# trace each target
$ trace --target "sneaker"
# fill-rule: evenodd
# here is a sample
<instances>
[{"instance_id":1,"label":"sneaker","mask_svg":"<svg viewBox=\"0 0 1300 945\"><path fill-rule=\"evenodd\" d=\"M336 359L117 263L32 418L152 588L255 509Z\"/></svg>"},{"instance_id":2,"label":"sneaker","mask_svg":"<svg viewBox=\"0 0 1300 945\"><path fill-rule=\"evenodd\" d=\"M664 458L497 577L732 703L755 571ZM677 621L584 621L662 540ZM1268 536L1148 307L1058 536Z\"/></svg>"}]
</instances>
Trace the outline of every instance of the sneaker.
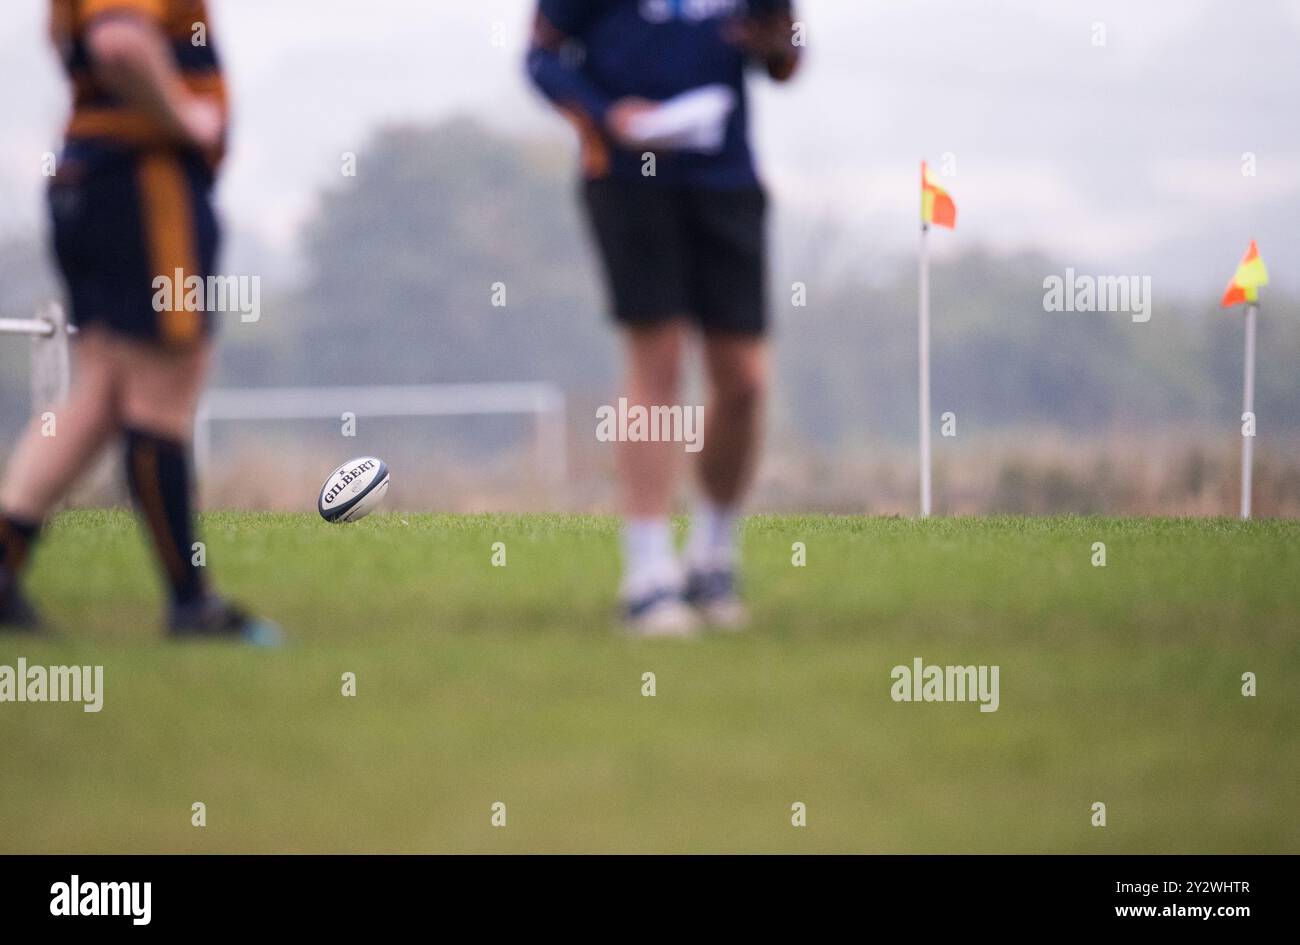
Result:
<instances>
[{"instance_id":1,"label":"sneaker","mask_svg":"<svg viewBox=\"0 0 1300 945\"><path fill-rule=\"evenodd\" d=\"M0 632L34 632L41 629L42 623L37 612L22 593L13 577L6 572L0 575Z\"/></svg>"},{"instance_id":2,"label":"sneaker","mask_svg":"<svg viewBox=\"0 0 1300 945\"><path fill-rule=\"evenodd\" d=\"M233 640L260 647L277 647L283 642L283 632L277 625L266 619L250 615L238 607L217 596L206 596L195 603L171 606L168 618L167 631L174 640Z\"/></svg>"},{"instance_id":3,"label":"sneaker","mask_svg":"<svg viewBox=\"0 0 1300 945\"><path fill-rule=\"evenodd\" d=\"M688 573L685 595L686 602L698 612L706 624L717 629L735 631L743 629L748 622L748 611L737 593L735 573L729 569L706 570L695 570Z\"/></svg>"},{"instance_id":4,"label":"sneaker","mask_svg":"<svg viewBox=\"0 0 1300 945\"><path fill-rule=\"evenodd\" d=\"M696 615L677 590L664 588L625 602L623 624L625 631L631 635L642 638L687 638L695 635L699 622Z\"/></svg>"}]
</instances>

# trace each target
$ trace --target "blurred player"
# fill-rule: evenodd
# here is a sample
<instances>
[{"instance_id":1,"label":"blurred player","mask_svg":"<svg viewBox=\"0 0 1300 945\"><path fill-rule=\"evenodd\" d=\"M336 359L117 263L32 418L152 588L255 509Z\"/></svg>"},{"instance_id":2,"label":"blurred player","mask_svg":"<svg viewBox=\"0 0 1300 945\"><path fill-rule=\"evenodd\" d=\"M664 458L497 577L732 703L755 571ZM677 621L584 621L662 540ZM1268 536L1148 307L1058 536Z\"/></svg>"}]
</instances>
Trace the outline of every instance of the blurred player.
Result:
<instances>
[{"instance_id":1,"label":"blurred player","mask_svg":"<svg viewBox=\"0 0 1300 945\"><path fill-rule=\"evenodd\" d=\"M585 205L626 349L626 395L630 405L648 407L680 404L683 351L694 336L700 336L710 395L697 471L699 490L682 568L675 558L669 517L681 444L648 442L620 443L617 460L622 488L624 573L621 591L628 628L643 635L688 635L700 621L735 629L746 617L736 591L737 511L756 464L768 370L765 300L765 197L748 144L748 106L744 84L746 67L755 63L780 82L791 77L799 62L790 0L541 0L527 66L536 85L576 126L581 137ZM732 102L712 143L707 128L688 127L701 102L662 104L699 89Z\"/></svg>"},{"instance_id":2,"label":"blurred player","mask_svg":"<svg viewBox=\"0 0 1300 945\"><path fill-rule=\"evenodd\" d=\"M223 151L227 120L225 88L203 0L52 0L52 33L75 93L64 149L49 191L55 249L79 335L76 340L74 385L68 401L55 409L56 435L45 437L34 422L17 447L0 486L0 627L33 630L40 622L21 592L20 580L44 518L108 442L124 438L130 491L146 524L171 594L166 626L174 637L240 638L259 643L274 642L275 626L248 616L213 593L193 558L192 490L189 455L195 407L211 357L211 312L175 310L169 302L156 304L156 277L207 277L214 269L219 231L209 196Z\"/></svg>"}]
</instances>

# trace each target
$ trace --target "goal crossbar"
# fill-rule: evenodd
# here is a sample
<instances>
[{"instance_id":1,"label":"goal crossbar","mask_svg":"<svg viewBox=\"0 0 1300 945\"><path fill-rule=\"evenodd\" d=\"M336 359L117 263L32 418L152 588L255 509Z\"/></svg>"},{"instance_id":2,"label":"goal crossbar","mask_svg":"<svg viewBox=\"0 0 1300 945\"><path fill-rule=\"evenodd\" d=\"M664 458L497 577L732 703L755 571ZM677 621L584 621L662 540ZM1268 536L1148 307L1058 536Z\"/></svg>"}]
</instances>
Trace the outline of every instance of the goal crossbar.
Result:
<instances>
[{"instance_id":1,"label":"goal crossbar","mask_svg":"<svg viewBox=\"0 0 1300 945\"><path fill-rule=\"evenodd\" d=\"M0 318L0 334L13 334L48 338L54 335L57 329L55 324L43 318L22 319L16 318Z\"/></svg>"},{"instance_id":2,"label":"goal crossbar","mask_svg":"<svg viewBox=\"0 0 1300 945\"><path fill-rule=\"evenodd\" d=\"M339 419L347 412L359 417L389 418L509 415L533 415L536 419L537 457L546 482L557 487L567 477L566 418L566 397L556 385L540 383L475 383L459 384L218 389L207 392L201 400L196 418L195 463L201 475L211 468L212 427L216 422Z\"/></svg>"}]
</instances>

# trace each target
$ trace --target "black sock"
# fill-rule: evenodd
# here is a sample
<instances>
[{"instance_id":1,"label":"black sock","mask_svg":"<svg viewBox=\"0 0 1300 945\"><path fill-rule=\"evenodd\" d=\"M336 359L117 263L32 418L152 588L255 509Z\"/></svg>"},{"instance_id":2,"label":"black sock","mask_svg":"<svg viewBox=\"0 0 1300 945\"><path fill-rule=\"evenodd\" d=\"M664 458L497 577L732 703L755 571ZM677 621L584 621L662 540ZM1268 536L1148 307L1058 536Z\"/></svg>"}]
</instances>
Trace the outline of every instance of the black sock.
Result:
<instances>
[{"instance_id":1,"label":"black sock","mask_svg":"<svg viewBox=\"0 0 1300 945\"><path fill-rule=\"evenodd\" d=\"M144 519L170 587L173 604L188 604L200 599L206 591L201 568L193 563L193 523L188 451L185 445L174 440L137 430L126 430L128 480L132 496Z\"/></svg>"},{"instance_id":2,"label":"black sock","mask_svg":"<svg viewBox=\"0 0 1300 945\"><path fill-rule=\"evenodd\" d=\"M22 571L41 526L0 512L0 575L6 575L10 578L17 576Z\"/></svg>"}]
</instances>

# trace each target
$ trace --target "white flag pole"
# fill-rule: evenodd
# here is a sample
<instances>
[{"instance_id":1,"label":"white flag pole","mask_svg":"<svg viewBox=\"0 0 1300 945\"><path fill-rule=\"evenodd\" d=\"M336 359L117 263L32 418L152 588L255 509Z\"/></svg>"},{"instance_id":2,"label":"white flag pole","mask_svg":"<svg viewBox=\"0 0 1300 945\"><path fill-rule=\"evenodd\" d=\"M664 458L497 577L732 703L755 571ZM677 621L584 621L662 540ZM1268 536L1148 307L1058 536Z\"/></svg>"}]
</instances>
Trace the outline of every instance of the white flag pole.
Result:
<instances>
[{"instance_id":1,"label":"white flag pole","mask_svg":"<svg viewBox=\"0 0 1300 945\"><path fill-rule=\"evenodd\" d=\"M922 518L931 515L930 383L930 318L929 307L928 224L922 222L919 261L919 419L920 445L920 505Z\"/></svg>"},{"instance_id":2,"label":"white flag pole","mask_svg":"<svg viewBox=\"0 0 1300 945\"><path fill-rule=\"evenodd\" d=\"M1258 305L1250 304L1246 312L1243 400L1243 426L1247 421L1245 415L1250 415L1250 436L1243 431L1241 461L1241 498L1240 517L1244 520L1250 519L1252 510L1253 450L1256 427L1254 417L1254 398L1257 319Z\"/></svg>"}]
</instances>

